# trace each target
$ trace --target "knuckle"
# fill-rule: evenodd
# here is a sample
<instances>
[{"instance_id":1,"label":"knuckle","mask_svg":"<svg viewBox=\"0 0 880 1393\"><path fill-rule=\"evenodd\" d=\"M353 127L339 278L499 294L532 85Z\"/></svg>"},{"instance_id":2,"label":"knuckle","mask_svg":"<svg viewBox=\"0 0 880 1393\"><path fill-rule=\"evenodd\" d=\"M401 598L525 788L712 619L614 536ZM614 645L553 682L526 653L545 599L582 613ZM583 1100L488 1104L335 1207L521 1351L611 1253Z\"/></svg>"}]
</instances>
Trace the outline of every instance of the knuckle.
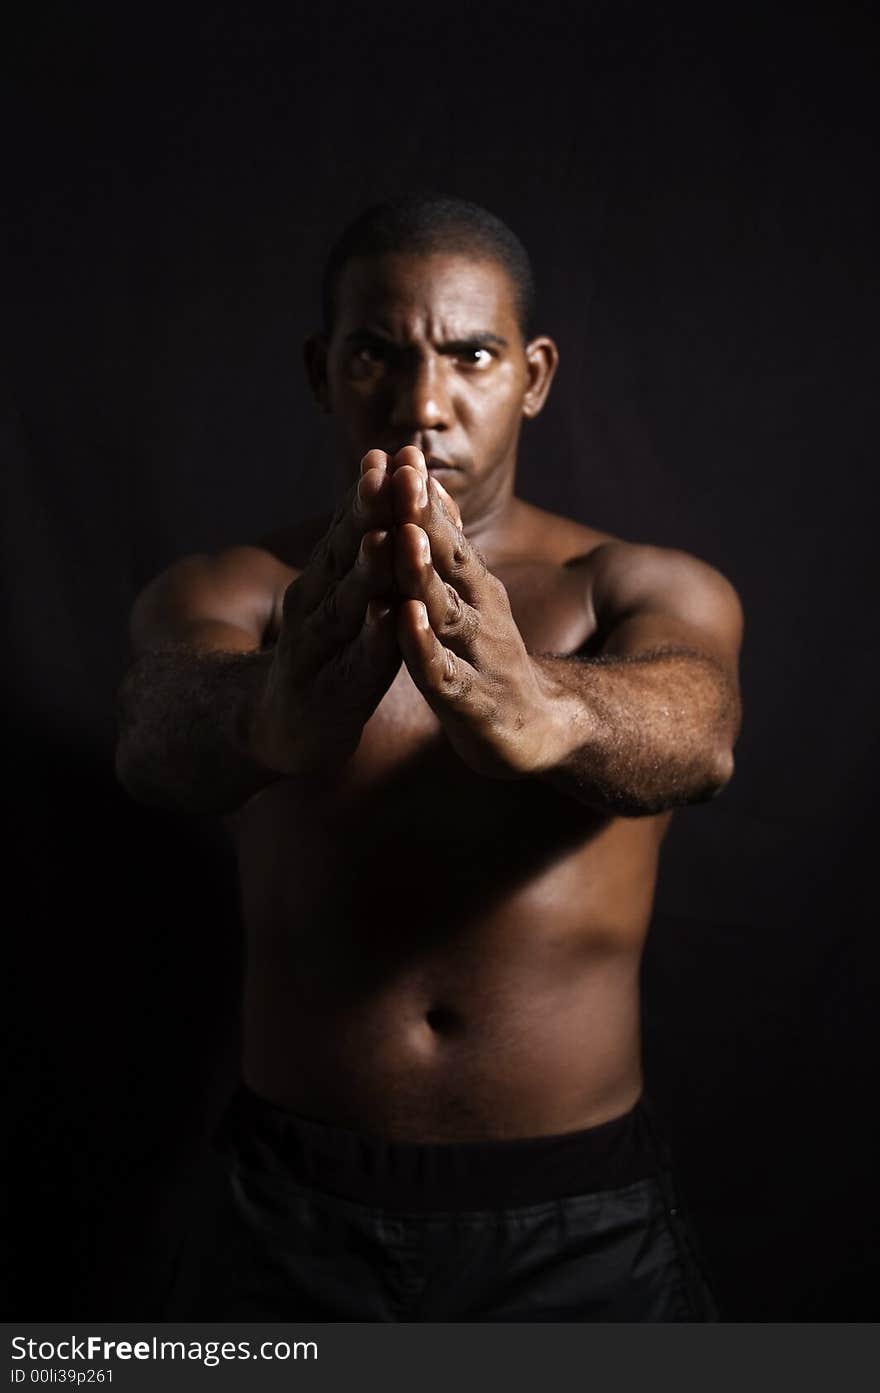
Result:
<instances>
[{"instance_id":1,"label":"knuckle","mask_svg":"<svg viewBox=\"0 0 880 1393\"><path fill-rule=\"evenodd\" d=\"M455 656L449 649L441 645L439 651L434 653L422 668L423 679L430 688L441 694L444 698L452 695L458 678L457 667Z\"/></svg>"},{"instance_id":2,"label":"knuckle","mask_svg":"<svg viewBox=\"0 0 880 1393\"><path fill-rule=\"evenodd\" d=\"M470 558L468 549L464 537L456 538L453 544L451 559L453 568L458 572L462 571L467 565Z\"/></svg>"},{"instance_id":3,"label":"knuckle","mask_svg":"<svg viewBox=\"0 0 880 1393\"><path fill-rule=\"evenodd\" d=\"M309 565L321 571L329 571L333 564L332 539L332 532L324 536L315 546L310 556Z\"/></svg>"},{"instance_id":4,"label":"knuckle","mask_svg":"<svg viewBox=\"0 0 880 1393\"><path fill-rule=\"evenodd\" d=\"M339 585L331 584L325 593L319 609L320 622L324 625L335 626L339 618Z\"/></svg>"},{"instance_id":5,"label":"knuckle","mask_svg":"<svg viewBox=\"0 0 880 1393\"><path fill-rule=\"evenodd\" d=\"M453 586L445 585L447 608L443 626L446 631L458 630L462 628L464 617L464 608L461 598Z\"/></svg>"},{"instance_id":6,"label":"knuckle","mask_svg":"<svg viewBox=\"0 0 880 1393\"><path fill-rule=\"evenodd\" d=\"M481 620L478 611L463 600L457 589L447 582L444 586L445 612L438 632L467 645L475 641L481 631Z\"/></svg>"},{"instance_id":7,"label":"knuckle","mask_svg":"<svg viewBox=\"0 0 880 1393\"><path fill-rule=\"evenodd\" d=\"M442 683L448 689L462 687L462 680L459 674L455 656L450 650L444 648L442 657L440 674Z\"/></svg>"},{"instance_id":8,"label":"knuckle","mask_svg":"<svg viewBox=\"0 0 880 1393\"><path fill-rule=\"evenodd\" d=\"M388 534L380 530L374 529L364 535L358 550L354 569L355 573L386 573L390 563L390 549L388 545Z\"/></svg>"},{"instance_id":9,"label":"knuckle","mask_svg":"<svg viewBox=\"0 0 880 1393\"><path fill-rule=\"evenodd\" d=\"M469 697L473 684L473 677L457 660L455 654L448 649L444 648L438 671L439 686L445 697L455 700L462 701Z\"/></svg>"}]
</instances>

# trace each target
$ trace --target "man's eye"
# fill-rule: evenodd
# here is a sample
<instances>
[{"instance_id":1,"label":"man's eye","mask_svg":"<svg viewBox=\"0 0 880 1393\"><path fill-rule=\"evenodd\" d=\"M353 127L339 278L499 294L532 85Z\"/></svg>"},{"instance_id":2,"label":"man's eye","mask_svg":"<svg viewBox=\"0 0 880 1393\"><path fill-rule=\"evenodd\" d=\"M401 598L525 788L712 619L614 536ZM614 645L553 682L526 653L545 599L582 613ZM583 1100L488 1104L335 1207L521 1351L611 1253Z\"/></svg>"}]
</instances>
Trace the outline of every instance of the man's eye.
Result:
<instances>
[{"instance_id":1,"label":"man's eye","mask_svg":"<svg viewBox=\"0 0 880 1393\"><path fill-rule=\"evenodd\" d=\"M459 353L459 357L466 365L478 368L484 368L489 366L492 361L492 355L490 351L484 347L474 346L463 348Z\"/></svg>"},{"instance_id":2,"label":"man's eye","mask_svg":"<svg viewBox=\"0 0 880 1393\"><path fill-rule=\"evenodd\" d=\"M354 380L370 381L386 369L387 354L380 345L363 344L350 349L347 371Z\"/></svg>"},{"instance_id":3,"label":"man's eye","mask_svg":"<svg viewBox=\"0 0 880 1393\"><path fill-rule=\"evenodd\" d=\"M384 356L382 350L375 346L371 345L362 345L353 352L352 357L353 362L365 365L370 365L381 362Z\"/></svg>"}]
</instances>

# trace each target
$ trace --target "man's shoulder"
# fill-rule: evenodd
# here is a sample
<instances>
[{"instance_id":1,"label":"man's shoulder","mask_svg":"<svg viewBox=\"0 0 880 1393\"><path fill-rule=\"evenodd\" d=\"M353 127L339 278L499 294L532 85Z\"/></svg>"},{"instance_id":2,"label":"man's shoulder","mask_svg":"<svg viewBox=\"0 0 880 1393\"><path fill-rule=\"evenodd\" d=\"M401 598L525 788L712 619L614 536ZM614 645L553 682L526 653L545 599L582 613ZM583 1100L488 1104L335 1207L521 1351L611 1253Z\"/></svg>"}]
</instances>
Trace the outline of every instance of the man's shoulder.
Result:
<instances>
[{"instance_id":1,"label":"man's shoulder","mask_svg":"<svg viewBox=\"0 0 880 1393\"><path fill-rule=\"evenodd\" d=\"M706 578L720 575L710 563L680 549L651 542L623 538L564 516L552 513L517 499L518 512L515 530L512 534L512 550L518 550L523 558L582 570L585 574L638 575L653 578L660 576L695 578Z\"/></svg>"},{"instance_id":2,"label":"man's shoulder","mask_svg":"<svg viewBox=\"0 0 880 1393\"><path fill-rule=\"evenodd\" d=\"M740 611L738 596L730 580L708 562L684 550L637 540L628 540L519 501L515 545L527 569L566 578L563 587L567 593L572 587L594 609L625 609L648 603L685 605L693 609L705 604L722 608L734 615ZM518 558L510 555L516 571L524 569L514 564Z\"/></svg>"},{"instance_id":3,"label":"man's shoulder","mask_svg":"<svg viewBox=\"0 0 880 1393\"><path fill-rule=\"evenodd\" d=\"M518 498L512 527L505 544L505 559L519 559L559 566L567 565L584 559L602 545L620 540L611 534L575 520L538 507Z\"/></svg>"}]
</instances>

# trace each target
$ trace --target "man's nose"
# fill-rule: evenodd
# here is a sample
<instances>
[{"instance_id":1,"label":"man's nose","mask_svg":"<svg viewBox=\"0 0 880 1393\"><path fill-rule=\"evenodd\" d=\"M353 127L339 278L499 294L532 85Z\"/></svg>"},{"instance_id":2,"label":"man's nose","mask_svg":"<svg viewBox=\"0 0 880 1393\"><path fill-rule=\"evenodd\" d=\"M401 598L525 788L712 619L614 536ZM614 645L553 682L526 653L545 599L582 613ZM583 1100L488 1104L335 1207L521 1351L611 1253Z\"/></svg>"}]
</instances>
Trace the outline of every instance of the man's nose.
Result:
<instances>
[{"instance_id":1,"label":"man's nose","mask_svg":"<svg viewBox=\"0 0 880 1393\"><path fill-rule=\"evenodd\" d=\"M451 424L452 410L442 365L429 359L413 364L399 374L394 389L394 397L390 423L401 431L409 432L447 429Z\"/></svg>"}]
</instances>

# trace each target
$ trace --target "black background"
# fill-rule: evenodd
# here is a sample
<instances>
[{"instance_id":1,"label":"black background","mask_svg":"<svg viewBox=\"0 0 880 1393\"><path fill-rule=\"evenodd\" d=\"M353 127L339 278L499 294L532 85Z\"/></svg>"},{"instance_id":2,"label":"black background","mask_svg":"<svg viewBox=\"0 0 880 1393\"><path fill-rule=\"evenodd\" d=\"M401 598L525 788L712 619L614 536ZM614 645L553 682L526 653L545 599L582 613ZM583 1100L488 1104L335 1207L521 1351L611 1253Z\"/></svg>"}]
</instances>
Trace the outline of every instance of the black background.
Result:
<instances>
[{"instance_id":1,"label":"black background","mask_svg":"<svg viewBox=\"0 0 880 1393\"><path fill-rule=\"evenodd\" d=\"M6 599L6 936L11 987L10 1314L32 1319L150 1318L177 1227L173 1200L234 1072L240 943L233 870L218 828L135 807L113 783L114 694L124 663L126 613L140 585L177 555L249 539L333 497L330 446L301 379L300 341L317 319L316 275L330 236L368 201L418 185L482 201L512 224L534 254L543 327L559 340L563 365L545 414L524 435L520 491L529 499L625 537L687 548L720 567L740 589L748 621L742 668L746 717L735 780L721 800L673 819L644 970L647 1079L664 1110L728 1320L864 1320L876 1317L876 930L869 831L875 782L874 517L869 502L876 433L872 375L876 309L876 228L870 220L875 136L869 99L878 56L866 6L801 11L764 7L354 5L186 9L48 5L11 28L5 44L7 248L3 271L2 406Z\"/></svg>"}]
</instances>

